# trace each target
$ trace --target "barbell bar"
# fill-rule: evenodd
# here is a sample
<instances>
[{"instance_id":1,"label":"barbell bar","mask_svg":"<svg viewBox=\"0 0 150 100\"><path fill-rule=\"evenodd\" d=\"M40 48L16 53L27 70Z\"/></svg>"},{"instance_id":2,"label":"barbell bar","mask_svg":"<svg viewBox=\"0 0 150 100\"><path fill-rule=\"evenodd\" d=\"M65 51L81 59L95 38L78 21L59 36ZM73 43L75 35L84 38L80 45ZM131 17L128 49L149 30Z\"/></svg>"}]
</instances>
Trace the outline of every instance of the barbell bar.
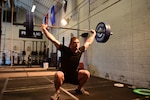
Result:
<instances>
[{"instance_id":1,"label":"barbell bar","mask_svg":"<svg viewBox=\"0 0 150 100\"><path fill-rule=\"evenodd\" d=\"M99 42L103 43L107 41L109 39L110 35L112 35L111 29L110 25L107 24L103 22L102 22L98 23L98 25L96 27L96 34L95 38L97 42ZM71 28L56 26L47 26L50 28L66 29L71 30L75 30L89 32L92 30L85 29L81 29ZM35 24L34 26L40 27L42 25L37 25Z\"/></svg>"},{"instance_id":2,"label":"barbell bar","mask_svg":"<svg viewBox=\"0 0 150 100\"><path fill-rule=\"evenodd\" d=\"M111 35L112 35L111 29L110 25L103 22L99 22L96 27L95 32L96 30L96 34L95 38L98 43L103 43L107 42L110 36ZM27 12L26 15L26 22L22 24L26 27L26 32L27 36L28 36L32 37L32 33L33 33L34 26L38 27L42 27L40 26L42 25L34 24L33 19L33 13L31 12ZM80 31L89 32L92 30L86 29L82 29L70 28L58 26L47 26L50 28L66 29L71 30L75 30ZM19 23L18 25L20 25Z\"/></svg>"},{"instance_id":3,"label":"barbell bar","mask_svg":"<svg viewBox=\"0 0 150 100\"><path fill-rule=\"evenodd\" d=\"M58 26L47 26L50 28L54 28L63 29L74 30L83 31L87 31L85 32L92 31L87 29L82 29L70 28ZM34 25L34 26L39 27L41 27L41 25L35 24Z\"/></svg>"}]
</instances>

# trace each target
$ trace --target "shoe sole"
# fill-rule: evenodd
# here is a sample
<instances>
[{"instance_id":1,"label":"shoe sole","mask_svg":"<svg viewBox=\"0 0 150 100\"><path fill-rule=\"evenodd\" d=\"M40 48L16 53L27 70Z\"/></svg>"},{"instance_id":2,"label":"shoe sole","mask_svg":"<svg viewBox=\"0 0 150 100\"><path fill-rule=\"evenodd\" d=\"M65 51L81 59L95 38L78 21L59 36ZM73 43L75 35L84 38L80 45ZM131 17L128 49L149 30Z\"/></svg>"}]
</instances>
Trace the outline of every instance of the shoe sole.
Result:
<instances>
[{"instance_id":1,"label":"shoe sole","mask_svg":"<svg viewBox=\"0 0 150 100\"><path fill-rule=\"evenodd\" d=\"M61 95L57 96L57 99L50 98L52 99L49 100L59 100L60 96Z\"/></svg>"}]
</instances>

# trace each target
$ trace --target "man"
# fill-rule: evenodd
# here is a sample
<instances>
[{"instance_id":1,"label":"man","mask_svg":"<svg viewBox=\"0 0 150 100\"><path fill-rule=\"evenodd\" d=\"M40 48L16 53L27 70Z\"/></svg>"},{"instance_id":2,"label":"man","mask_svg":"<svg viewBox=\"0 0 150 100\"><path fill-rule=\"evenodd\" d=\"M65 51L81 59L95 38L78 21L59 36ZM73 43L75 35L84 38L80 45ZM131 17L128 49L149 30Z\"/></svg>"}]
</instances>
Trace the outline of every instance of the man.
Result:
<instances>
[{"instance_id":1,"label":"man","mask_svg":"<svg viewBox=\"0 0 150 100\"><path fill-rule=\"evenodd\" d=\"M56 90L54 94L51 98L53 100L57 100L59 98L60 88L61 85L66 82L69 83L78 85L77 89L74 91L78 94L89 95L89 92L86 91L82 88L85 83L89 80L90 76L90 72L87 70L77 70L82 53L92 44L95 38L96 33L95 30L91 30L91 36L85 41L84 45L80 47L80 42L78 38L76 37L72 37L70 41L69 47L67 47L61 44L47 29L48 26L44 24L42 24L41 28L48 39L55 45L58 50L60 50L62 55L61 60L61 67L59 72L58 70L55 74L55 78L54 80L55 88Z\"/></svg>"}]
</instances>

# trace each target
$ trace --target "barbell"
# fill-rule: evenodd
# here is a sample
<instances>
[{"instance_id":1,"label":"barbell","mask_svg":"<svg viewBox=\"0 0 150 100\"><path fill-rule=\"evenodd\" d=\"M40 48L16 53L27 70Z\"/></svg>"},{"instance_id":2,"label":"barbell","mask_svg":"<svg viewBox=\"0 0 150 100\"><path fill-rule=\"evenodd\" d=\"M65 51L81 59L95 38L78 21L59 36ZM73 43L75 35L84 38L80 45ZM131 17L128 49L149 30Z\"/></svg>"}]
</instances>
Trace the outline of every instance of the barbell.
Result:
<instances>
[{"instance_id":1,"label":"barbell","mask_svg":"<svg viewBox=\"0 0 150 100\"><path fill-rule=\"evenodd\" d=\"M99 22L96 27L95 32L96 30L96 34L95 38L98 43L101 42L99 43L103 43L107 42L110 36L111 35L112 35L111 29L110 25L103 22ZM42 27L40 26L42 25L34 24L33 19L33 13L31 12L27 12L26 15L26 22L22 24L26 27L26 32L27 36L30 36L31 37L33 32L34 26L38 27ZM90 32L91 30L86 29L82 29L70 28L58 26L47 26L50 28L66 29L71 30L75 30L79 31ZM19 24L17 25L22 25L20 24Z\"/></svg>"}]
</instances>

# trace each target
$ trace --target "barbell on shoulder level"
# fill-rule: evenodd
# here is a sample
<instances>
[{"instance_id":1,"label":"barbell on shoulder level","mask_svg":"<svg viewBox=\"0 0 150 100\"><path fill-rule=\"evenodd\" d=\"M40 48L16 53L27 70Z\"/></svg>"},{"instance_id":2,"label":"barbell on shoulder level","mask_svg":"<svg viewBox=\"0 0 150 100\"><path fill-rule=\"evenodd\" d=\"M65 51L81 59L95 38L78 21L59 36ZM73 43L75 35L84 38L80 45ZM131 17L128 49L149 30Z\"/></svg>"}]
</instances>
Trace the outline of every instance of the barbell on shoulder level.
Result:
<instances>
[{"instance_id":1,"label":"barbell on shoulder level","mask_svg":"<svg viewBox=\"0 0 150 100\"><path fill-rule=\"evenodd\" d=\"M47 26L50 28L55 28L62 29L75 30L81 31L90 32L92 30L86 29L82 29L70 28L58 26ZM34 26L39 27L41 27L41 25L35 24L34 25ZM109 25L105 26L110 29L111 29ZM112 31L111 33L110 31L110 35L113 35ZM103 31L102 29L101 32ZM104 32L105 32L105 31L104 30Z\"/></svg>"},{"instance_id":2,"label":"barbell on shoulder level","mask_svg":"<svg viewBox=\"0 0 150 100\"><path fill-rule=\"evenodd\" d=\"M111 29L110 25L103 22L99 22L96 27L95 32L96 30L96 34L95 38L97 42L103 43L107 42L110 36L111 35L112 35ZM33 33L34 26L38 27L42 27L40 26L42 25L34 24L33 19L33 13L31 12L27 12L26 15L26 22L22 24L27 28L26 29L26 33L27 35L32 37L32 33ZM75 30L87 32L89 32L92 30L85 29L81 29L71 28L56 26L47 26L50 28L66 29L71 30ZM21 25L21 24L17 24L20 25Z\"/></svg>"},{"instance_id":3,"label":"barbell on shoulder level","mask_svg":"<svg viewBox=\"0 0 150 100\"><path fill-rule=\"evenodd\" d=\"M107 41L109 39L110 35L114 34L111 32L111 28L110 25L107 24L103 22L102 22L98 23L98 25L96 27L96 31L95 29L96 33L96 34L95 38L97 42L102 42L103 43ZM47 26L50 28L66 29L71 30L75 30L89 32L92 30L86 29L82 29L70 28L58 26ZM41 25L40 25L35 24L32 26L41 27Z\"/></svg>"},{"instance_id":4,"label":"barbell on shoulder level","mask_svg":"<svg viewBox=\"0 0 150 100\"><path fill-rule=\"evenodd\" d=\"M86 29L82 29L70 28L58 26L49 26L47 27L52 28L63 29L74 30L83 31L87 31L87 32L91 30ZM34 26L39 27L41 27L41 25L34 24Z\"/></svg>"}]
</instances>

